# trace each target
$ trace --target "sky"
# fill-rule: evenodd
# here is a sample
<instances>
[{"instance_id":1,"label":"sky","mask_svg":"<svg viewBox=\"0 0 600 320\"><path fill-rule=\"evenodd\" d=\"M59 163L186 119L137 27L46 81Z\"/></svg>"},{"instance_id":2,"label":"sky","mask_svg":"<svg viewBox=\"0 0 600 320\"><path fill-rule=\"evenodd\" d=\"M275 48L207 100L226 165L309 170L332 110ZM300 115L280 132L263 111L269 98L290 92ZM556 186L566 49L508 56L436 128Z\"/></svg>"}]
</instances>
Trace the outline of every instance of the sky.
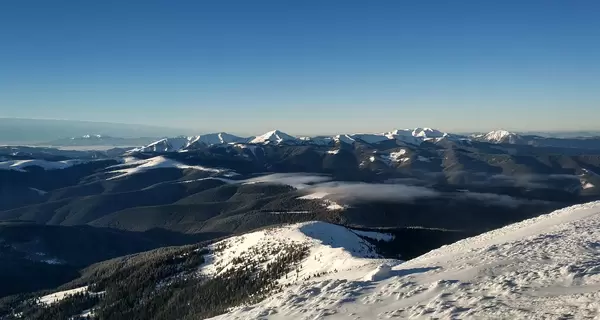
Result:
<instances>
[{"instance_id":1,"label":"sky","mask_svg":"<svg viewBox=\"0 0 600 320\"><path fill-rule=\"evenodd\" d=\"M292 134L320 134L350 132L383 132L397 128L432 127L455 132L495 130L599 130L600 122L600 1L511 1L356 1L352 0L254 1L103 1L21 0L0 2L0 117L83 120L181 127L202 132L225 131L241 134L257 134L276 128Z\"/></svg>"}]
</instances>

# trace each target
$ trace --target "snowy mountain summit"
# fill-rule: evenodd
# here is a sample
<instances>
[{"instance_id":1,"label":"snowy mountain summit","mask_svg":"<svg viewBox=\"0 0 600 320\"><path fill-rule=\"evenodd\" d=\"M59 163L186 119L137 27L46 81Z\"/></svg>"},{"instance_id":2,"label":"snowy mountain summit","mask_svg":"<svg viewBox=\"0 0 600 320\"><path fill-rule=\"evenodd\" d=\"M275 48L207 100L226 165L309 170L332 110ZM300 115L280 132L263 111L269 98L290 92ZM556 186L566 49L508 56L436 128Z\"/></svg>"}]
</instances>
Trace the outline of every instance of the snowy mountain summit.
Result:
<instances>
[{"instance_id":1,"label":"snowy mountain summit","mask_svg":"<svg viewBox=\"0 0 600 320\"><path fill-rule=\"evenodd\" d=\"M352 263L353 259L365 259L346 256L344 272L334 272L300 281L288 282L290 286L254 305L238 307L216 318L221 319L354 319L426 318L513 319L557 319L562 318L597 319L600 315L600 201L566 208L442 247L407 262L373 259L371 263ZM338 233L326 231L321 236L331 242L314 241L309 258L320 269L320 264L314 260L320 250L336 250ZM310 269L308 262L304 268Z\"/></svg>"},{"instance_id":2,"label":"snowy mountain summit","mask_svg":"<svg viewBox=\"0 0 600 320\"><path fill-rule=\"evenodd\" d=\"M249 142L255 144L275 143L278 144L284 142L291 142L300 140L279 130L274 130L266 133L262 135L256 137Z\"/></svg>"},{"instance_id":3,"label":"snowy mountain summit","mask_svg":"<svg viewBox=\"0 0 600 320\"><path fill-rule=\"evenodd\" d=\"M417 128L413 130L412 135L414 137L418 137L426 139L429 138L441 138L447 136L448 134L435 129L429 128Z\"/></svg>"},{"instance_id":4,"label":"snowy mountain summit","mask_svg":"<svg viewBox=\"0 0 600 320\"><path fill-rule=\"evenodd\" d=\"M504 130L495 130L497 131L492 131L484 135L481 139L484 141L494 143L508 143L513 144L517 143L520 138L521 140L521 138L518 134L514 133Z\"/></svg>"}]
</instances>

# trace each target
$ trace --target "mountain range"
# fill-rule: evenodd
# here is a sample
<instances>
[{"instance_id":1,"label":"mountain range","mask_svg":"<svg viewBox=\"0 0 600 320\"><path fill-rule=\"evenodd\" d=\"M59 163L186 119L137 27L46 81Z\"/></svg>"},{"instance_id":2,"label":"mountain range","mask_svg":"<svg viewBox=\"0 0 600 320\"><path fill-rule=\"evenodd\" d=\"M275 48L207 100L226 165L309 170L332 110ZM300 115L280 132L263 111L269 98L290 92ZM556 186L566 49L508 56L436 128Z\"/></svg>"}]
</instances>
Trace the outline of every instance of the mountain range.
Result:
<instances>
[{"instance_id":1,"label":"mountain range","mask_svg":"<svg viewBox=\"0 0 600 320\"><path fill-rule=\"evenodd\" d=\"M295 137L276 130L254 137L243 138L224 133L158 139L138 148L115 148L108 150L69 150L24 146L0 146L0 283L0 316L22 313L33 319L65 319L93 308L100 318L157 319L210 317L225 313L232 307L261 300L261 292L277 293L281 284L298 285L282 279L329 279L347 266L373 273L370 279L378 279L396 266L381 267L383 259L411 259L442 246L568 206L600 199L600 151L597 138L544 138L501 131L471 136L457 135L426 128L371 134L345 134L315 137ZM61 302L66 295L43 290L68 291L74 296ZM309 265L307 261L331 261L332 265ZM181 309L187 303L204 306L199 309ZM290 239L301 239L300 244L285 242L278 234ZM49 303L30 304L38 296ZM264 246L256 247L256 243L270 243L271 251ZM124 300L128 289L135 301ZM239 242L246 248L227 251L228 247L236 248ZM104 138L91 135L80 138L94 140ZM205 265L207 272L196 273L200 265ZM199 291L213 294L191 296ZM255 255L239 256L245 250ZM165 287L179 290L154 291ZM330 248L347 248L341 253ZM224 264L238 267L223 269Z\"/></svg>"},{"instance_id":2,"label":"mountain range","mask_svg":"<svg viewBox=\"0 0 600 320\"><path fill-rule=\"evenodd\" d=\"M485 142L497 144L512 144L551 147L564 147L592 149L600 150L600 137L560 138L552 138L535 135L523 135L503 130L492 131L486 134L476 134L467 136L448 133L429 128L407 129L395 130L388 132L371 134L365 133L341 134L329 136L303 137L295 137L279 130L273 130L258 136L246 137L241 137L222 132L195 136L182 136L160 139L149 144L132 150L132 152L158 151L165 152L181 151L198 147L225 144L258 144L262 145L270 144L307 145L334 145L338 142L352 144L356 142L373 144L388 141L397 141L413 145L419 145L424 142L438 142L445 140L459 142Z\"/></svg>"}]
</instances>

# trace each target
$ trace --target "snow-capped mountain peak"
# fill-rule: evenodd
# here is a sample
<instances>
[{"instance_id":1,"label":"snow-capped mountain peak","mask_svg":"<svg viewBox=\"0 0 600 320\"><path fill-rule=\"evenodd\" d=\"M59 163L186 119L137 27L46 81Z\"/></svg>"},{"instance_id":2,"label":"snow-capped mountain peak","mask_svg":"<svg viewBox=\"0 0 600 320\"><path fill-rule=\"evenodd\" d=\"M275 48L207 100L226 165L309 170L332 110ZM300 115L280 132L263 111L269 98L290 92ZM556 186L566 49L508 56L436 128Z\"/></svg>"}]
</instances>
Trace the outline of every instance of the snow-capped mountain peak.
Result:
<instances>
[{"instance_id":1,"label":"snow-capped mountain peak","mask_svg":"<svg viewBox=\"0 0 600 320\"><path fill-rule=\"evenodd\" d=\"M194 142L201 142L208 145L225 144L243 142L247 139L224 132L220 132L216 133L213 133L197 136Z\"/></svg>"},{"instance_id":2,"label":"snow-capped mountain peak","mask_svg":"<svg viewBox=\"0 0 600 320\"><path fill-rule=\"evenodd\" d=\"M189 147L194 144L199 143L207 145L227 144L232 143L245 142L249 139L222 132L215 133L193 136L183 136L160 139L145 146L133 149L128 152L177 152Z\"/></svg>"},{"instance_id":3,"label":"snow-capped mountain peak","mask_svg":"<svg viewBox=\"0 0 600 320\"><path fill-rule=\"evenodd\" d=\"M150 144L144 147L134 149L131 151L142 152L171 152L180 150L186 147L198 138L195 136L188 137L184 136L178 136L180 137L165 138L161 139Z\"/></svg>"},{"instance_id":4,"label":"snow-capped mountain peak","mask_svg":"<svg viewBox=\"0 0 600 320\"><path fill-rule=\"evenodd\" d=\"M273 130L261 135L256 137L249 142L255 144L274 143L278 144L283 142L294 141L300 141L296 138L279 130Z\"/></svg>"},{"instance_id":5,"label":"snow-capped mountain peak","mask_svg":"<svg viewBox=\"0 0 600 320\"><path fill-rule=\"evenodd\" d=\"M516 140L520 138L519 134L514 133L504 130L496 130L488 133L484 135L481 139L492 143L516 143Z\"/></svg>"},{"instance_id":6,"label":"snow-capped mountain peak","mask_svg":"<svg viewBox=\"0 0 600 320\"><path fill-rule=\"evenodd\" d=\"M415 128L412 133L412 136L426 139L429 138L441 138L447 136L448 134L438 130L430 128Z\"/></svg>"}]
</instances>

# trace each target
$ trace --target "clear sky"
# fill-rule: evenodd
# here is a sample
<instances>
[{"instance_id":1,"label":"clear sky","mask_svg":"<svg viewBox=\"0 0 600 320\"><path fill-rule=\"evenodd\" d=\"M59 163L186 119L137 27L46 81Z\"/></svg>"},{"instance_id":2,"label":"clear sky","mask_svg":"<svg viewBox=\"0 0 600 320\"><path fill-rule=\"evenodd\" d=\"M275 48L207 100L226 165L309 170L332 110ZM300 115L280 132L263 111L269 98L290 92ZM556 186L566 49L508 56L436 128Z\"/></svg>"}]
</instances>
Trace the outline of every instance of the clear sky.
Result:
<instances>
[{"instance_id":1,"label":"clear sky","mask_svg":"<svg viewBox=\"0 0 600 320\"><path fill-rule=\"evenodd\" d=\"M600 1L522 1L399 1L308 0L296 1L200 1L118 1L0 0L0 117L88 120L193 128L199 132L220 131L254 134L277 128L293 134L388 131L397 128L427 126L452 131L474 131L502 128L516 130L600 130Z\"/></svg>"}]
</instances>

